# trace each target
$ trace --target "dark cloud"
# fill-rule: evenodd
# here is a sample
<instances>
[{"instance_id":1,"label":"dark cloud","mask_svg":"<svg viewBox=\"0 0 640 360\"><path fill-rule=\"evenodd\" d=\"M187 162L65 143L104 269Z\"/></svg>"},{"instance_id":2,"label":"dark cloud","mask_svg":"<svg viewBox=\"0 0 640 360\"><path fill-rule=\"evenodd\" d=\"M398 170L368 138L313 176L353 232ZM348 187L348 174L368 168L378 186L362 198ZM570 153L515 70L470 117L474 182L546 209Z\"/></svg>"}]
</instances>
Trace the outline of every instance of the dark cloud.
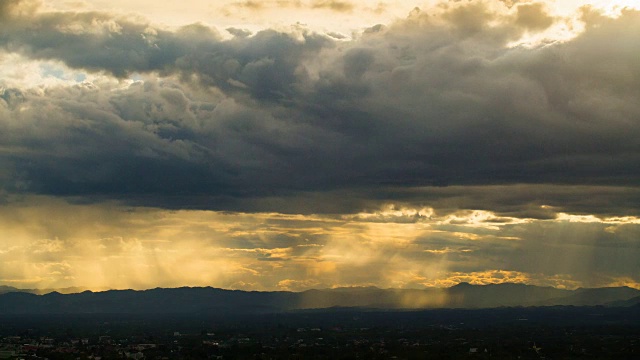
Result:
<instances>
[{"instance_id":1,"label":"dark cloud","mask_svg":"<svg viewBox=\"0 0 640 360\"><path fill-rule=\"evenodd\" d=\"M262 2L258 1L254 1L248 0L249 1L244 1L235 3L234 5L241 8L246 8L254 10L258 10L263 8L264 6Z\"/></svg>"},{"instance_id":2,"label":"dark cloud","mask_svg":"<svg viewBox=\"0 0 640 360\"><path fill-rule=\"evenodd\" d=\"M330 9L331 10L341 12L349 12L353 11L355 6L351 3L346 1L326 0L315 1L312 5L312 8Z\"/></svg>"},{"instance_id":3,"label":"dark cloud","mask_svg":"<svg viewBox=\"0 0 640 360\"><path fill-rule=\"evenodd\" d=\"M29 16L33 14L40 4L36 1L22 0L0 0L0 19L5 20L9 19L15 16Z\"/></svg>"},{"instance_id":4,"label":"dark cloud","mask_svg":"<svg viewBox=\"0 0 640 360\"><path fill-rule=\"evenodd\" d=\"M327 35L335 39L337 39L342 40L347 38L346 36L340 33L334 32L331 32L327 33Z\"/></svg>"},{"instance_id":5,"label":"dark cloud","mask_svg":"<svg viewBox=\"0 0 640 360\"><path fill-rule=\"evenodd\" d=\"M456 6L438 20L421 13L388 27L376 26L348 43L305 31L297 35L268 30L223 41L214 29L198 24L171 31L101 13L15 13L5 0L0 7L4 17L0 46L29 58L62 61L69 67L107 73L121 79L139 72L146 81L122 88L104 85L51 88L43 92L25 89L4 89L0 105L0 140L5 149L0 156L12 173L1 177L5 191L97 198L126 199L132 203L169 207L253 209L279 205L283 211L341 211L393 201L436 203L444 212L464 208L488 209L506 216L552 218L559 211L595 212L604 214L637 213L637 185L640 179L640 126L638 44L640 12L627 10L617 19L597 17L598 26L587 25L586 31L574 39L532 48L506 46L524 34L546 29L554 21L539 4L518 4L511 17L499 17L479 2ZM319 194L333 200L305 203Z\"/></svg>"},{"instance_id":6,"label":"dark cloud","mask_svg":"<svg viewBox=\"0 0 640 360\"><path fill-rule=\"evenodd\" d=\"M180 73L186 76L194 75L202 83L227 89L231 88L230 83L243 83L254 97L278 98L286 95L291 96L296 78L295 71L304 58L313 56L330 42L323 36L312 34L303 34L303 39L299 40L290 35L269 30L263 31L249 38L245 34L224 42L215 30L200 24L192 24L171 32L125 18L115 18L103 13L88 12L84 13L47 13L39 15L14 15L1 25L0 45L10 51L17 51L33 59L60 60L71 67L95 71L105 71L117 77L124 78L136 72Z\"/></svg>"},{"instance_id":7,"label":"dark cloud","mask_svg":"<svg viewBox=\"0 0 640 360\"><path fill-rule=\"evenodd\" d=\"M4 100L4 105L10 109L15 109L16 106L24 102L25 98L21 90L14 88L5 88L0 90L0 99Z\"/></svg>"},{"instance_id":8,"label":"dark cloud","mask_svg":"<svg viewBox=\"0 0 640 360\"><path fill-rule=\"evenodd\" d=\"M242 29L230 27L226 29L229 33L237 37L247 37L253 34L252 33L252 32L246 29Z\"/></svg>"},{"instance_id":9,"label":"dark cloud","mask_svg":"<svg viewBox=\"0 0 640 360\"><path fill-rule=\"evenodd\" d=\"M317 0L306 2L298 0L284 0L262 1L252 1L243 1L232 4L233 7L252 10L253 11L259 11L272 8L274 9L291 8L304 8L329 10L337 12L350 12L354 10L356 6L351 2L347 1L329 0Z\"/></svg>"},{"instance_id":10,"label":"dark cloud","mask_svg":"<svg viewBox=\"0 0 640 360\"><path fill-rule=\"evenodd\" d=\"M538 3L533 4L524 4L517 7L517 17L516 24L532 30L543 30L549 27L553 24L554 20L545 10L544 4Z\"/></svg>"}]
</instances>

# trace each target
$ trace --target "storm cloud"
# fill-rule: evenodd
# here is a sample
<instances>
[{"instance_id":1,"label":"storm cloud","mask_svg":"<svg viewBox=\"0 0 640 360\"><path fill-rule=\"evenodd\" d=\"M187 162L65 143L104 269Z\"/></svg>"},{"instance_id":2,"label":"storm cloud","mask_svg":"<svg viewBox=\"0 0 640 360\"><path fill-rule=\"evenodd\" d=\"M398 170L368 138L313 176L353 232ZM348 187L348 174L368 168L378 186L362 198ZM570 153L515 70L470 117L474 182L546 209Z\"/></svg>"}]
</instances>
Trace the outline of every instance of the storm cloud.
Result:
<instances>
[{"instance_id":1,"label":"storm cloud","mask_svg":"<svg viewBox=\"0 0 640 360\"><path fill-rule=\"evenodd\" d=\"M4 155L16 166L16 180L29 191L43 194L98 195L123 192L132 197L149 193L162 195L189 194L254 196L298 190L317 191L385 185L406 186L530 183L597 185L634 185L638 183L639 125L637 66L634 36L640 14L630 10L617 19L587 17L586 31L574 39L531 48L506 46L525 32L549 26L550 17L533 5L521 5L513 16L491 26L494 16L481 2L455 8L435 19L419 13L378 33L370 33L345 44L313 33L288 34L265 30L252 36L222 40L215 30L199 25L187 26L172 32L98 13L12 13L5 3L2 43L6 51L16 51L29 58L62 60L69 67L126 77L135 73L156 73L170 78L115 89L78 85L37 94L21 89L4 89L3 143L30 144L28 151ZM24 94L18 109L11 92ZM485 15L474 17L475 24L468 21L466 12Z\"/></svg>"},{"instance_id":2,"label":"storm cloud","mask_svg":"<svg viewBox=\"0 0 640 360\"><path fill-rule=\"evenodd\" d=\"M403 268L402 286L439 283L428 271L448 271L448 279L499 275L498 259L509 259L504 274L549 285L549 276L570 274L566 284L611 284L638 270L629 254L637 254L637 218L640 214L640 73L639 53L640 11L625 8L614 18L587 6L571 21L554 13L543 3L477 1L448 3L424 10L416 8L406 18L387 24L374 24L351 37L328 35L299 26L284 30L229 27L225 32L200 23L170 29L140 18L95 11L50 11L33 1L0 0L0 58L18 58L55 83L34 86L18 76L0 81L0 198L8 208L26 199L62 199L68 207L116 202L123 206L156 208L158 212L191 209L223 211L261 219L264 214L322 214L319 236L290 224L273 249L258 243L239 247L244 235L214 234L216 248L229 256L258 256L253 272L282 261L297 278L274 272L261 288L349 284L369 284L389 276L386 286L395 286L388 272L409 258L414 269ZM593 256L589 269L562 265L562 259L546 257L536 250L559 247L578 259ZM373 245L374 233L386 233L377 223L398 230L417 226L423 230L403 236L388 235L409 247L400 249L395 242ZM317 1L316 6L342 12L355 11L350 2ZM146 238L137 227L134 235L87 232L92 239ZM57 231L28 235L43 239L78 237ZM583 234L575 243L589 250L576 250L562 240L567 234ZM318 283L309 283L307 275L314 272L331 274ZM571 37L553 38L555 28L576 31ZM344 256L358 253L371 255L359 262ZM228 281L228 285L249 279L243 275ZM592 271L607 279L591 282ZM306 235L310 243L295 242ZM468 240L487 240L481 246ZM82 248L62 242L73 251ZM620 255L627 260L612 264ZM334 278L343 273L354 278Z\"/></svg>"}]
</instances>

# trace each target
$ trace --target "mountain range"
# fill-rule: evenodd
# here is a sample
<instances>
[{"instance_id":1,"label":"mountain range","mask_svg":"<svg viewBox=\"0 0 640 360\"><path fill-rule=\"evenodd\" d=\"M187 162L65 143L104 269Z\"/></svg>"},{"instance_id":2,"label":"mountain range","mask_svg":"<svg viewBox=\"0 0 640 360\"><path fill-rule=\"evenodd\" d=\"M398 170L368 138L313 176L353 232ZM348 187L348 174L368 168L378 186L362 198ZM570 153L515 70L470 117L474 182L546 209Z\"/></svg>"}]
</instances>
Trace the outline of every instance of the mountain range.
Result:
<instances>
[{"instance_id":1,"label":"mountain range","mask_svg":"<svg viewBox=\"0 0 640 360\"><path fill-rule=\"evenodd\" d=\"M617 287L568 290L512 283L484 285L461 283L449 288L405 289L381 289L374 287L362 287L310 290L302 292L290 292L286 291L270 292L227 290L209 287L159 288L147 290L112 290L97 292L87 291L65 294L56 291L45 294L40 290L22 290L4 286L0 288L0 315L19 314L213 314L221 313L234 314L276 313L309 309L348 308L388 309L481 308L547 306L614 306L621 307L640 306L640 290L627 287Z\"/></svg>"}]
</instances>

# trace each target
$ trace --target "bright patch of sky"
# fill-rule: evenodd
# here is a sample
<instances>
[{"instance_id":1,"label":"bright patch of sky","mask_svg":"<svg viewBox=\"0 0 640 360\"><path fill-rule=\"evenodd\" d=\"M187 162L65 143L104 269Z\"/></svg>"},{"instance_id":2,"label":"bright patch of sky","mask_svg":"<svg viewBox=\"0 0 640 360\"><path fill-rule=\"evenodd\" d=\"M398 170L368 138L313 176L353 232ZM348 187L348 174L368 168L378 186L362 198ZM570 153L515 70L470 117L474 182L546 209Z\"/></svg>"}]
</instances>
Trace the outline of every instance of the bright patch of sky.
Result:
<instances>
[{"instance_id":1,"label":"bright patch of sky","mask_svg":"<svg viewBox=\"0 0 640 360\"><path fill-rule=\"evenodd\" d=\"M96 79L97 75L88 74L82 71L73 70L58 62L33 60L27 59L18 54L13 53L0 55L0 86L7 88L18 87L42 87L68 85Z\"/></svg>"},{"instance_id":2,"label":"bright patch of sky","mask_svg":"<svg viewBox=\"0 0 640 360\"><path fill-rule=\"evenodd\" d=\"M240 0L223 0L214 2L202 0L171 1L161 2L146 0L129 1L125 0L91 0L79 1L57 0L44 0L45 8L52 10L69 11L102 11L144 17L155 23L176 26L199 22L222 30L232 26L255 31L267 28L286 29L292 27L302 26L315 31L341 33L348 36L363 29L379 24L390 24L396 20L405 18L416 7L428 12L441 8L443 2L438 0L424 1L398 1L370 0L345 1L333 0L270 0L262 1ZM574 0L543 1L553 13L560 16L569 16L576 13L577 8L589 5L603 10L612 15L618 14L624 7L633 8L640 7L638 1L626 0L604 1ZM502 0L507 4L529 3L533 1Z\"/></svg>"}]
</instances>

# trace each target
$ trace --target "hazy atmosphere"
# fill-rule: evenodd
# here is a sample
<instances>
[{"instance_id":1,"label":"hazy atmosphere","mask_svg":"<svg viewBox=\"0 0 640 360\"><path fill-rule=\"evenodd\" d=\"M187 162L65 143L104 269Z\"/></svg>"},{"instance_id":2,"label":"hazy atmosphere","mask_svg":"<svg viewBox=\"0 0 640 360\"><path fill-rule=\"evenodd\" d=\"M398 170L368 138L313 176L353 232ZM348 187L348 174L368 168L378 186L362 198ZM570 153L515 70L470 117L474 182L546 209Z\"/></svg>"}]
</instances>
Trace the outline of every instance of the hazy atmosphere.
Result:
<instances>
[{"instance_id":1,"label":"hazy atmosphere","mask_svg":"<svg viewBox=\"0 0 640 360\"><path fill-rule=\"evenodd\" d=\"M476 284L511 282L565 288L619 286L640 287L640 15L636 1L480 1L290 0L244 1L0 0L0 284L21 288L147 289L157 287L202 286L249 290L299 290L353 286L392 288L447 287L464 281Z\"/></svg>"}]
</instances>

